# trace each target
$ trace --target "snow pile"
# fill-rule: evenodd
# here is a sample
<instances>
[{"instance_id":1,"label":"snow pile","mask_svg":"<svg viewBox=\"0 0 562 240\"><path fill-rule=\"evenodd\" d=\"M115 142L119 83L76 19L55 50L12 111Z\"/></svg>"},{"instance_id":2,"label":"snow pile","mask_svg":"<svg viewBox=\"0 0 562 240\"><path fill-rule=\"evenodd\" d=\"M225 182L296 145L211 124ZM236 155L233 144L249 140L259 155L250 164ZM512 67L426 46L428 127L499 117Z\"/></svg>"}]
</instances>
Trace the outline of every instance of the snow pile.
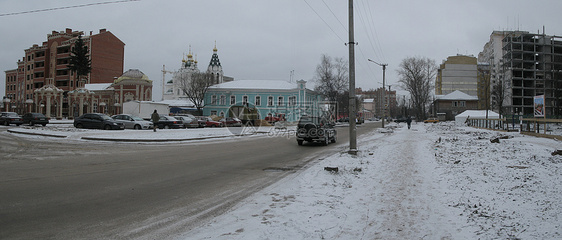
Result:
<instances>
[{"instance_id":1,"label":"snow pile","mask_svg":"<svg viewBox=\"0 0 562 240\"><path fill-rule=\"evenodd\" d=\"M550 155L557 148L562 150L562 143L553 140L522 136L516 133L500 133L469 128L458 128L448 125L436 125L428 128L428 131L436 131L441 139L435 144L436 152L436 160L444 173L439 179L448 186L446 197L448 205L462 210L462 214L466 219L469 226L476 227L475 238L493 239L492 238L548 239L561 238L562 230L560 226L562 209L562 203L559 199L562 195L562 179L560 169L562 165L562 157ZM505 137L498 143L491 143L490 139L495 139L501 136Z\"/></svg>"},{"instance_id":2,"label":"snow pile","mask_svg":"<svg viewBox=\"0 0 562 240\"><path fill-rule=\"evenodd\" d=\"M562 156L552 156L551 152L562 145L555 140L535 138L512 133L498 143L491 143L490 139L501 135L496 132L456 126L452 123L426 124L417 123L409 130L403 126L389 125L390 131L375 131L357 141L361 152L356 156L351 156L345 152L347 146L345 142L337 146L341 153L319 159L305 170L299 171L243 201L228 212L197 228L185 233L182 237L186 239L435 239L484 239L497 238L550 239L562 237L560 226L562 186L560 171ZM325 167L337 168L338 172L326 171Z\"/></svg>"}]
</instances>

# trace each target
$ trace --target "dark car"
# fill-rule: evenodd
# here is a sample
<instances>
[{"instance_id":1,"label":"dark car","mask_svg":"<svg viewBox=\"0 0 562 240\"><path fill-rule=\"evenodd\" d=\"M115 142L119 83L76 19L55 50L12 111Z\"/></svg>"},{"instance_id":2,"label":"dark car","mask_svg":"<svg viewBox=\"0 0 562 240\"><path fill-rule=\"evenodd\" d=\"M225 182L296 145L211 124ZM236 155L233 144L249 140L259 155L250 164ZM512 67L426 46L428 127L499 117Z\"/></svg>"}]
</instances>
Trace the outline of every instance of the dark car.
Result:
<instances>
[{"instance_id":1,"label":"dark car","mask_svg":"<svg viewBox=\"0 0 562 240\"><path fill-rule=\"evenodd\" d=\"M165 115L160 115L159 118L160 116L159 122L155 124L158 128L163 129L175 129L182 128L183 126L183 122L173 117Z\"/></svg>"},{"instance_id":2,"label":"dark car","mask_svg":"<svg viewBox=\"0 0 562 240\"><path fill-rule=\"evenodd\" d=\"M45 125L49 123L49 118L47 118L44 114L40 113L27 113L22 116L23 122L24 124L28 124L31 126L35 125L36 124L40 124L43 126L47 126Z\"/></svg>"},{"instance_id":3,"label":"dark car","mask_svg":"<svg viewBox=\"0 0 562 240\"><path fill-rule=\"evenodd\" d=\"M23 123L22 119L17 113L13 112L1 112L0 115L0 123L6 126L9 126L10 124L14 124L17 126L21 125Z\"/></svg>"},{"instance_id":4,"label":"dark car","mask_svg":"<svg viewBox=\"0 0 562 240\"><path fill-rule=\"evenodd\" d=\"M113 119L105 114L97 113L87 113L75 119L73 125L77 128L89 128L94 129L115 130L123 130L124 128L123 123L118 122Z\"/></svg>"},{"instance_id":5,"label":"dark car","mask_svg":"<svg viewBox=\"0 0 562 240\"><path fill-rule=\"evenodd\" d=\"M405 117L401 117L397 119L394 121L397 123L403 122L407 122L408 118Z\"/></svg>"},{"instance_id":6,"label":"dark car","mask_svg":"<svg viewBox=\"0 0 562 240\"><path fill-rule=\"evenodd\" d=\"M299 121L297 126L296 137L298 145L302 145L304 141L311 142L319 142L327 146L330 142L335 144L337 137L337 132L334 128L334 124L329 122L323 118L307 116L302 116Z\"/></svg>"}]
</instances>

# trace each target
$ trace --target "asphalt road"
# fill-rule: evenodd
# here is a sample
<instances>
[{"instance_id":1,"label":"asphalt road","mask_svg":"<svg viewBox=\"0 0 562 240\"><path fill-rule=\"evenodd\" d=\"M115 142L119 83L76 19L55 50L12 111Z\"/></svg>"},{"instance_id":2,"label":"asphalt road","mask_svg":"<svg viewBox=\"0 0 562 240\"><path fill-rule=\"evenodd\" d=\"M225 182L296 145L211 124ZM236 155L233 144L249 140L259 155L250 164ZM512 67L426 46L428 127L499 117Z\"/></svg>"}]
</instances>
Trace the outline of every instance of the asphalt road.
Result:
<instances>
[{"instance_id":1,"label":"asphalt road","mask_svg":"<svg viewBox=\"0 0 562 240\"><path fill-rule=\"evenodd\" d=\"M298 146L293 136L239 138L235 140L165 144L149 144L86 142L73 142L56 139L36 139L7 133L5 128L0 128L0 239L170 239L188 231L204 221L221 214L240 200L303 167L311 161L320 161L324 155L339 151L348 144L349 129L338 127L338 143L327 146L312 144ZM380 125L380 122L359 125L358 134L367 132Z\"/></svg>"}]
</instances>

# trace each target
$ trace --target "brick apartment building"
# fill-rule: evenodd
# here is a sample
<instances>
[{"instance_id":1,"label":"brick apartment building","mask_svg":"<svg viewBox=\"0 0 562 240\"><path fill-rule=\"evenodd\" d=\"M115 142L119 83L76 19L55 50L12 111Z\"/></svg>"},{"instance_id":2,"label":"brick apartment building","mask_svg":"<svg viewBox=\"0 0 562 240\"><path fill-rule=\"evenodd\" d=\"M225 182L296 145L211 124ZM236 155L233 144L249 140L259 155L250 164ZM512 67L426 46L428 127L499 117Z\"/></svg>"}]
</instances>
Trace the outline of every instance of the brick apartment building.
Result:
<instances>
[{"instance_id":1,"label":"brick apartment building","mask_svg":"<svg viewBox=\"0 0 562 240\"><path fill-rule=\"evenodd\" d=\"M71 72L68 66L72 50L78 37L85 34L81 31L75 31L68 28L64 31L59 32L55 31L47 35L47 40L40 45L36 44L25 50L25 55L22 60L18 60L16 69L6 71L6 98L9 99L8 110L22 114L30 111L48 113L55 113L57 118L69 116L71 111L70 106L68 92L72 91L85 86L85 84L113 83L115 78L123 74L124 58L124 43L112 33L104 29L100 29L99 33L83 36L84 43L88 47L91 64L91 73L84 77L82 82Z\"/></svg>"}]
</instances>

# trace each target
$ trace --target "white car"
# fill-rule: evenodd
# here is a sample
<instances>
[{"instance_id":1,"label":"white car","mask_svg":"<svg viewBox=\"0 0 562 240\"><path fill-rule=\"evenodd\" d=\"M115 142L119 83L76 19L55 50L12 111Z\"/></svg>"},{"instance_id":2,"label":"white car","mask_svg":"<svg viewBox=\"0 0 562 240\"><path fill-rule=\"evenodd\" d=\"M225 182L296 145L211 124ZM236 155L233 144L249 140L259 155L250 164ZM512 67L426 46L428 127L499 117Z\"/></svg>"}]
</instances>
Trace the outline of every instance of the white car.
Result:
<instances>
[{"instance_id":1,"label":"white car","mask_svg":"<svg viewBox=\"0 0 562 240\"><path fill-rule=\"evenodd\" d=\"M120 114L118 115L113 115L112 118L116 121L122 123L126 127L124 128L135 129L152 129L153 127L153 123L149 121L147 121L139 117L128 114Z\"/></svg>"}]
</instances>

